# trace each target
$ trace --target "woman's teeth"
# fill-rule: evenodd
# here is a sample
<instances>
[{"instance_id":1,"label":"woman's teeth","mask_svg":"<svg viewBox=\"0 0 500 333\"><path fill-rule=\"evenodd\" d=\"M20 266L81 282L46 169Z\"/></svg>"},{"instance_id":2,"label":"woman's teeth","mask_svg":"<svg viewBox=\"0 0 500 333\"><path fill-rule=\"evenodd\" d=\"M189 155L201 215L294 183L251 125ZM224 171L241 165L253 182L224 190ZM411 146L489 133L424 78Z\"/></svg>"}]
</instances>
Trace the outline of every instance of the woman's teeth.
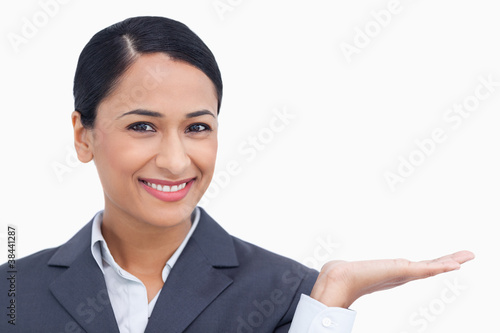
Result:
<instances>
[{"instance_id":1,"label":"woman's teeth","mask_svg":"<svg viewBox=\"0 0 500 333\"><path fill-rule=\"evenodd\" d=\"M147 182L143 182L146 184L150 187L159 191L168 192L176 192L183 189L186 185L188 183L184 183L177 185L170 186L166 185L158 185L153 183Z\"/></svg>"}]
</instances>

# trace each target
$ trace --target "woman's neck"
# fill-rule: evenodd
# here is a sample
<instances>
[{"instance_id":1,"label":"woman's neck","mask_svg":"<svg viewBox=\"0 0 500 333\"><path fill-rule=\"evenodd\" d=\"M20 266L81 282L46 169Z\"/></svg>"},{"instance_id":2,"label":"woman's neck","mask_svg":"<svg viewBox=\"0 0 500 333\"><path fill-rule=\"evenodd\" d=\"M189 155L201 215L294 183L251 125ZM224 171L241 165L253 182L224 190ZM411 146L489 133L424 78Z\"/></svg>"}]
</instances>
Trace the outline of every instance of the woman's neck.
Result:
<instances>
[{"instance_id":1,"label":"woman's neck","mask_svg":"<svg viewBox=\"0 0 500 333\"><path fill-rule=\"evenodd\" d=\"M143 221L138 220L122 211L114 209L111 207L106 207L103 213L102 233L104 238L113 257L118 265L133 275L160 276L163 269L166 263L180 245L187 235L191 227L191 216L188 216L168 226L156 226Z\"/></svg>"}]
</instances>

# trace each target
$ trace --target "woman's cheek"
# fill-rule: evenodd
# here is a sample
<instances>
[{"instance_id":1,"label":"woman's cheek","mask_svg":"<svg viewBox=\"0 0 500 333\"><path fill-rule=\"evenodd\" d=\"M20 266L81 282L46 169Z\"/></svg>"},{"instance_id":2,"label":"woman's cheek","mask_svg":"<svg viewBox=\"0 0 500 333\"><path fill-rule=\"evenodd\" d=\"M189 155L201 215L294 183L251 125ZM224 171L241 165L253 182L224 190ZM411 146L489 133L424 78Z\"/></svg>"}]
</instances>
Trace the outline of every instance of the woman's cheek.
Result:
<instances>
[{"instance_id":1,"label":"woman's cheek","mask_svg":"<svg viewBox=\"0 0 500 333\"><path fill-rule=\"evenodd\" d=\"M147 138L137 138L130 136L123 136L116 139L112 148L108 153L116 156L115 160L118 163L127 163L121 167L128 165L131 167L136 167L141 166L152 158L154 157L158 145L158 141L155 137Z\"/></svg>"},{"instance_id":2,"label":"woman's cheek","mask_svg":"<svg viewBox=\"0 0 500 333\"><path fill-rule=\"evenodd\" d=\"M206 172L213 171L215 164L217 152L217 140L207 140L203 142L193 143L193 146L190 148L192 159L195 159L195 163L199 165L202 171Z\"/></svg>"}]
</instances>

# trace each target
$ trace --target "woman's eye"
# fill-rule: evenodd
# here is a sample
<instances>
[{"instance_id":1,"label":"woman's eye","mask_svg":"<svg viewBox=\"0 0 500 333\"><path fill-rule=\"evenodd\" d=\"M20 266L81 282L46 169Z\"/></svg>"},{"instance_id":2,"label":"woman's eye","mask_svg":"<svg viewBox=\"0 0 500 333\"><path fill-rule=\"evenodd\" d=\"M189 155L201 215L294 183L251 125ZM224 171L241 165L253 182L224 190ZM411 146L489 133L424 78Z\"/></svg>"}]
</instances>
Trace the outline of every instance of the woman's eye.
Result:
<instances>
[{"instance_id":1,"label":"woman's eye","mask_svg":"<svg viewBox=\"0 0 500 333\"><path fill-rule=\"evenodd\" d=\"M208 125L204 124L197 123L199 124L193 124L188 127L187 131L190 132L201 132L210 130L210 128Z\"/></svg>"},{"instance_id":2,"label":"woman's eye","mask_svg":"<svg viewBox=\"0 0 500 333\"><path fill-rule=\"evenodd\" d=\"M136 123L129 126L128 129L138 132L151 132L155 131L153 127L149 124L145 123Z\"/></svg>"}]
</instances>

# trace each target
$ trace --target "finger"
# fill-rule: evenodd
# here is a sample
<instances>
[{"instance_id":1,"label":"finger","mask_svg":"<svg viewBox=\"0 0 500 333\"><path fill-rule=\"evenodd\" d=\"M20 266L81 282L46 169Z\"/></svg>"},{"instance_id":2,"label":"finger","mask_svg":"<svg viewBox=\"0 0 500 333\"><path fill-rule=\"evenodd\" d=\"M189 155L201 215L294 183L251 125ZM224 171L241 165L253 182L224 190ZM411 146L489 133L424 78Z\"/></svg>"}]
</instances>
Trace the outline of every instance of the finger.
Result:
<instances>
[{"instance_id":1,"label":"finger","mask_svg":"<svg viewBox=\"0 0 500 333\"><path fill-rule=\"evenodd\" d=\"M455 253L438 258L433 260L429 260L417 262L410 262L408 265L408 273L413 276L413 279L419 279L424 278L451 271L459 269L463 263L473 259L475 257L473 253L469 251L460 251Z\"/></svg>"},{"instance_id":2,"label":"finger","mask_svg":"<svg viewBox=\"0 0 500 333\"><path fill-rule=\"evenodd\" d=\"M460 251L455 253L438 258L431 260L421 261L424 263L444 263L455 262L459 264L462 264L475 258L474 254L472 252L468 251Z\"/></svg>"},{"instance_id":3,"label":"finger","mask_svg":"<svg viewBox=\"0 0 500 333\"><path fill-rule=\"evenodd\" d=\"M459 263L460 264L462 264L475 258L475 256L472 252L468 251L459 251L449 256L451 260L453 260Z\"/></svg>"}]
</instances>

